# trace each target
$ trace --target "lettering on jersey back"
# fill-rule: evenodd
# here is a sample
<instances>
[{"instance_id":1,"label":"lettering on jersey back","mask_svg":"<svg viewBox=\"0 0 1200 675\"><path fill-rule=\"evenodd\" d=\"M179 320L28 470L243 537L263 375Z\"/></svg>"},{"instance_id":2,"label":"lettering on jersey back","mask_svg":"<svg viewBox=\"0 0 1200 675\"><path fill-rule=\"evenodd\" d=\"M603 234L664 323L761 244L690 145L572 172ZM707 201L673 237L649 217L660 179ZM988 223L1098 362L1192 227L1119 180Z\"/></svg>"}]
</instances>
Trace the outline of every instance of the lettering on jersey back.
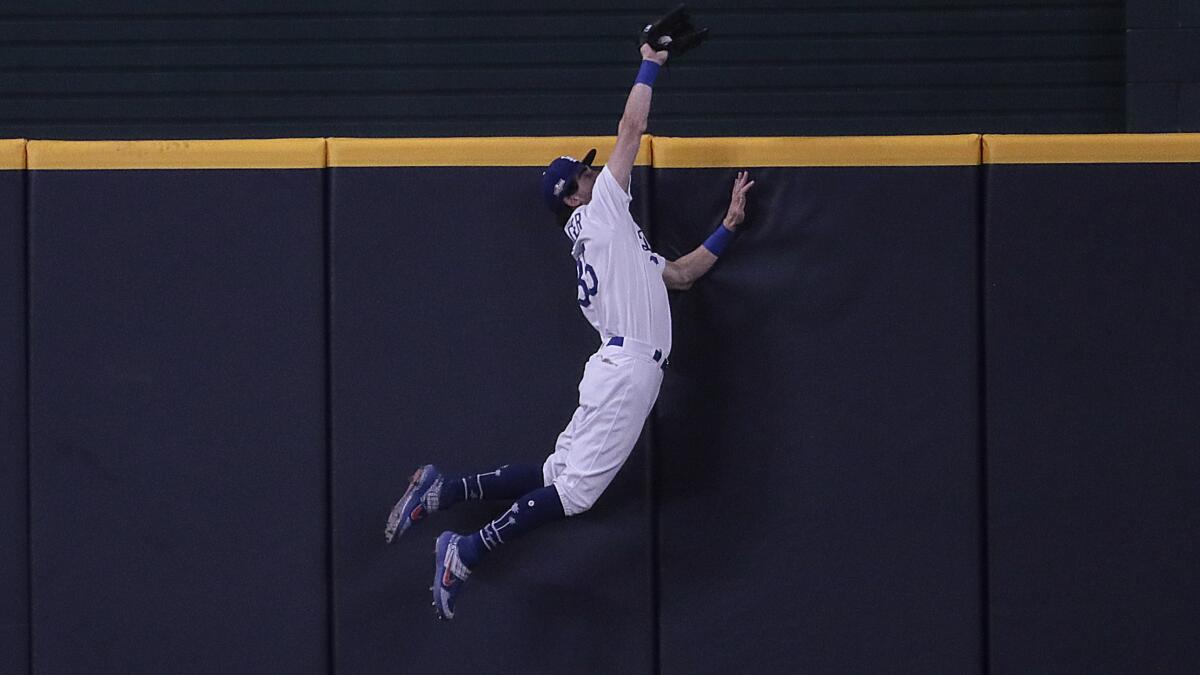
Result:
<instances>
[{"instance_id":1,"label":"lettering on jersey back","mask_svg":"<svg viewBox=\"0 0 1200 675\"><path fill-rule=\"evenodd\" d=\"M572 242L576 241L580 235L582 226L582 213L577 212L572 215L565 228L566 233Z\"/></svg>"}]
</instances>

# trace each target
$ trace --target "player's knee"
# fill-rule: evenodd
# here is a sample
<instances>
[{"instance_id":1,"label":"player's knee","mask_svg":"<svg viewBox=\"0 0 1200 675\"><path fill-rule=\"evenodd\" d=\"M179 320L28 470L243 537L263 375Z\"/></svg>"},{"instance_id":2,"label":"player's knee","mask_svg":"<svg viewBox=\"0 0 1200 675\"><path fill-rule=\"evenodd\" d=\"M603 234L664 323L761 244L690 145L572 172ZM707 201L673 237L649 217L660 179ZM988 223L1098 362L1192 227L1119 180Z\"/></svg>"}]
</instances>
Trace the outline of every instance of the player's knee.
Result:
<instances>
[{"instance_id":1,"label":"player's knee","mask_svg":"<svg viewBox=\"0 0 1200 675\"><path fill-rule=\"evenodd\" d=\"M572 516L579 515L589 510L596 502L598 495L587 491L583 491L567 487L560 481L556 481L555 484L566 516Z\"/></svg>"},{"instance_id":2,"label":"player's knee","mask_svg":"<svg viewBox=\"0 0 1200 675\"><path fill-rule=\"evenodd\" d=\"M579 515L591 509L596 502L596 498L592 496L586 496L576 500L573 507L571 515Z\"/></svg>"}]
</instances>

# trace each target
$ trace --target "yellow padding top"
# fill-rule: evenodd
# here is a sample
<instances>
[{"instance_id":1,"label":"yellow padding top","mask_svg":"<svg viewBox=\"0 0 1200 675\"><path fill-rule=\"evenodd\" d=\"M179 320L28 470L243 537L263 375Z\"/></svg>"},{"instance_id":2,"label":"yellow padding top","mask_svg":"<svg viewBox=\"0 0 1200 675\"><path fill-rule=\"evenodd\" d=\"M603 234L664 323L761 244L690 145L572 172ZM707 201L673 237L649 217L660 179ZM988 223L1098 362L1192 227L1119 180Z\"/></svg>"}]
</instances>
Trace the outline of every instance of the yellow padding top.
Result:
<instances>
[{"instance_id":1,"label":"yellow padding top","mask_svg":"<svg viewBox=\"0 0 1200 675\"><path fill-rule=\"evenodd\" d=\"M598 148L597 164L606 162L616 139L610 136L458 138L201 140L105 141L46 141L0 140L0 170L41 169L223 169L420 166L433 167L476 166L544 166L560 155L582 157L589 148ZM708 168L856 166L949 166L987 164L1165 163L1200 163L1200 133L1182 134L988 135L969 134L945 136L682 138L644 136L636 163L664 168Z\"/></svg>"},{"instance_id":2,"label":"yellow padding top","mask_svg":"<svg viewBox=\"0 0 1200 675\"><path fill-rule=\"evenodd\" d=\"M28 141L28 168L40 170L101 169L294 169L321 168L325 167L326 145L324 138L309 139L213 140L85 141Z\"/></svg>"},{"instance_id":3,"label":"yellow padding top","mask_svg":"<svg viewBox=\"0 0 1200 675\"><path fill-rule=\"evenodd\" d=\"M26 141L21 139L0 139L0 170L20 170L25 168L26 156Z\"/></svg>"},{"instance_id":4,"label":"yellow padding top","mask_svg":"<svg viewBox=\"0 0 1200 675\"><path fill-rule=\"evenodd\" d=\"M1107 163L1177 163L1200 162L1200 134L1107 134L1085 135L984 135L983 140L983 160L985 164L1066 164Z\"/></svg>"},{"instance_id":5,"label":"yellow padding top","mask_svg":"<svg viewBox=\"0 0 1200 675\"><path fill-rule=\"evenodd\" d=\"M497 167L544 167L557 157L566 155L581 159L592 147L597 149L596 166L605 163L616 141L613 136L577 136L573 137L495 137L463 138L389 138L385 139L329 138L329 167L394 167L398 166L429 167L478 166ZM651 165L651 136L644 136L634 164L645 166Z\"/></svg>"},{"instance_id":6,"label":"yellow padding top","mask_svg":"<svg viewBox=\"0 0 1200 675\"><path fill-rule=\"evenodd\" d=\"M825 166L944 166L977 165L980 161L980 136L975 134L944 136L846 137L824 137L654 138L654 166L660 168L820 167Z\"/></svg>"}]
</instances>

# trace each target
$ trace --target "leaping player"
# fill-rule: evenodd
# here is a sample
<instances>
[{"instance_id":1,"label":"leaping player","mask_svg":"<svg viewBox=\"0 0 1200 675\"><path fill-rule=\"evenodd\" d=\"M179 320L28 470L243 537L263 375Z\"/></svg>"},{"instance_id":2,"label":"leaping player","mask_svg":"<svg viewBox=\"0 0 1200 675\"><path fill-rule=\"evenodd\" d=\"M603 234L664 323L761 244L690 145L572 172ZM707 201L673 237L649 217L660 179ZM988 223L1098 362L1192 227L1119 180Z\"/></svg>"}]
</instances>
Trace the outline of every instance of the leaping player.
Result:
<instances>
[{"instance_id":1,"label":"leaping player","mask_svg":"<svg viewBox=\"0 0 1200 675\"><path fill-rule=\"evenodd\" d=\"M654 81L668 54L643 43L641 66L619 124L617 140L607 164L599 172L591 166L596 150L589 151L581 161L564 156L552 161L542 176L542 192L547 205L562 218L576 264L579 307L600 336L601 346L587 361L579 388L579 404L557 441L555 451L541 464L507 464L484 473L449 475L431 463L418 468L387 522L386 537L389 542L435 511L444 511L463 501L489 499L516 500L498 517L473 534L444 531L436 538L433 602L440 619L451 619L464 584L489 553L544 524L588 511L602 494L630 454L657 397L672 344L671 320L667 289L685 290L710 270L731 243L743 219L747 193L754 184L745 171L735 177L726 217L704 244L673 262L654 252L629 212L631 173L647 123Z\"/></svg>"}]
</instances>

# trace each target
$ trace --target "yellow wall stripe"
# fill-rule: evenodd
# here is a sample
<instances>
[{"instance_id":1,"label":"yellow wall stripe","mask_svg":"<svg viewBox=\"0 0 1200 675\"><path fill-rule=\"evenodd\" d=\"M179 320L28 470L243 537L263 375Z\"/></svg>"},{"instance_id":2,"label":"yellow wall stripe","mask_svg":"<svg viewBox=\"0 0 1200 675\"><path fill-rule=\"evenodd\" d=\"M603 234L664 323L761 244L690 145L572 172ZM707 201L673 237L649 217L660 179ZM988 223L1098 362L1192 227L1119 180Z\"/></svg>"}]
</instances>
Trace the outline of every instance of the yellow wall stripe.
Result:
<instances>
[{"instance_id":1,"label":"yellow wall stripe","mask_svg":"<svg viewBox=\"0 0 1200 675\"><path fill-rule=\"evenodd\" d=\"M324 168L326 159L326 139L211 140L88 141L28 141L28 168L42 170L101 169L287 169Z\"/></svg>"},{"instance_id":2,"label":"yellow wall stripe","mask_svg":"<svg viewBox=\"0 0 1200 675\"><path fill-rule=\"evenodd\" d=\"M1169 163L1200 162L1200 134L1108 134L1086 135L984 135L983 140L983 161L987 164L1076 164L1099 163Z\"/></svg>"},{"instance_id":3,"label":"yellow wall stripe","mask_svg":"<svg viewBox=\"0 0 1200 675\"><path fill-rule=\"evenodd\" d=\"M20 170L25 168L26 158L26 141L19 139L0 139L0 170Z\"/></svg>"},{"instance_id":4,"label":"yellow wall stripe","mask_svg":"<svg viewBox=\"0 0 1200 675\"><path fill-rule=\"evenodd\" d=\"M592 147L599 149L597 163L605 163L616 138L609 136L580 136L576 137L495 137L491 138L301 139L164 141L48 141L0 140L0 170L41 169L181 169L298 168L396 166L542 166L564 153L579 157ZM1200 163L1200 134L982 135L871 137L786 137L696 138L644 137L636 164L664 168L703 168L859 166L940 166L998 164Z\"/></svg>"},{"instance_id":5,"label":"yellow wall stripe","mask_svg":"<svg viewBox=\"0 0 1200 675\"><path fill-rule=\"evenodd\" d=\"M975 165L980 161L980 137L976 134L946 136L828 137L654 138L654 166L662 168L818 167L827 166L942 166Z\"/></svg>"},{"instance_id":6,"label":"yellow wall stripe","mask_svg":"<svg viewBox=\"0 0 1200 675\"><path fill-rule=\"evenodd\" d=\"M389 138L385 139L329 138L329 166L334 167L412 166L437 166L544 167L557 157L565 155L580 158L591 148L598 149L596 165L605 163L617 139L611 136L578 136L574 137L491 137L469 138ZM635 164L643 166L651 165L651 137L644 135Z\"/></svg>"}]
</instances>

